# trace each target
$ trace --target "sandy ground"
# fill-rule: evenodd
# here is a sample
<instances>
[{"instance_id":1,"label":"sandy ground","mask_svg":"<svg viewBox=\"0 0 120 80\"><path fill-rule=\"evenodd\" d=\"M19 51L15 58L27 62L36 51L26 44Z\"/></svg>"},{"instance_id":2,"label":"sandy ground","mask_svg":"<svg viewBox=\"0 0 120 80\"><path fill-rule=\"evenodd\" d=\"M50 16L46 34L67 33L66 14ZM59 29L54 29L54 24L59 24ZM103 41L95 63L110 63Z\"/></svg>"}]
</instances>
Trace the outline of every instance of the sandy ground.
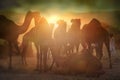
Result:
<instances>
[{"instance_id":1,"label":"sandy ground","mask_svg":"<svg viewBox=\"0 0 120 80\"><path fill-rule=\"evenodd\" d=\"M35 68L36 62L35 58L29 58L27 59L28 63L27 65L22 65L20 61L20 57L14 57L13 60L13 68L15 69L11 70L8 70L6 65L8 64L8 60L7 59L5 60L0 60L0 65L1 65L5 68L7 69L2 69L2 67L0 67L0 80L120 80L120 50L117 50L117 52L115 55L114 53L112 58L113 68L111 69L109 69L108 63L108 59L107 54L104 54L104 56L102 60L104 71L105 69L105 74L102 75L98 77L86 77L86 76L82 74L72 75L66 75L56 74L52 72L42 73L39 72L34 70Z\"/></svg>"}]
</instances>

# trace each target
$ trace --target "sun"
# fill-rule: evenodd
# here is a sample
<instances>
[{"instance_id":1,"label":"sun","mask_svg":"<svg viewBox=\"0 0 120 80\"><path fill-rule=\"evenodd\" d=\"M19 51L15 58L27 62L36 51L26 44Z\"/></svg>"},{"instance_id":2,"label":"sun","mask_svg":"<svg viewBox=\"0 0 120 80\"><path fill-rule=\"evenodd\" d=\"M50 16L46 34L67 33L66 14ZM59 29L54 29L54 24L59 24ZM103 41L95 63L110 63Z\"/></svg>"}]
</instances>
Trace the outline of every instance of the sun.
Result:
<instances>
[{"instance_id":1,"label":"sun","mask_svg":"<svg viewBox=\"0 0 120 80\"><path fill-rule=\"evenodd\" d=\"M52 15L48 17L48 22L51 23L57 24L56 23L59 19L57 15Z\"/></svg>"}]
</instances>

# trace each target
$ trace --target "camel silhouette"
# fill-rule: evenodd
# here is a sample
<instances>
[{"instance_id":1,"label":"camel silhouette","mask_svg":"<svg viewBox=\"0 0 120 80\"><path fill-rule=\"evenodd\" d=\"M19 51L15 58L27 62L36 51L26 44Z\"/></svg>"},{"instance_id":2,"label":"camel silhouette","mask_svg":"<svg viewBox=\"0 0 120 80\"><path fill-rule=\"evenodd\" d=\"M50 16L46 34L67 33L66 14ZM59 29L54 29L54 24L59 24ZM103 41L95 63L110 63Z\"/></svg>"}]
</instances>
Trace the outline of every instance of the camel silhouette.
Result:
<instances>
[{"instance_id":1,"label":"camel silhouette","mask_svg":"<svg viewBox=\"0 0 120 80\"><path fill-rule=\"evenodd\" d=\"M72 24L70 29L69 30L67 35L68 39L67 38L69 45L69 50L68 48L69 52L69 53L73 53L74 47L76 47L76 52L80 51L79 50L79 49L80 39L81 41L80 36L81 36L80 31L80 27L81 23L80 19L72 19L71 22Z\"/></svg>"},{"instance_id":2,"label":"camel silhouette","mask_svg":"<svg viewBox=\"0 0 120 80\"><path fill-rule=\"evenodd\" d=\"M82 29L81 30L82 36L84 37L82 37L84 41L85 43L86 41L89 50L91 51L92 49L92 43L96 44L95 45L96 55L98 58L98 59L102 60L101 59L103 55L103 50L102 52L103 45L104 43L106 47L107 47L109 59L109 67L112 68L111 57L110 49L109 42L110 41L109 38L110 40L109 33L106 29L104 29L99 20L98 20L94 18L88 23L89 24L84 25Z\"/></svg>"},{"instance_id":3,"label":"camel silhouette","mask_svg":"<svg viewBox=\"0 0 120 80\"><path fill-rule=\"evenodd\" d=\"M91 76L89 75L94 76L98 76L104 72L102 69L102 64L99 59L98 59L94 56L92 54L88 49L84 49L80 52L77 52L77 54L71 54L68 56L61 56L58 51L57 49L59 48L55 47L58 45L56 44L55 43L53 48L52 46L52 55L54 60L55 66L53 66L55 70L59 73L66 74L73 74L86 73L84 74Z\"/></svg>"},{"instance_id":4,"label":"camel silhouette","mask_svg":"<svg viewBox=\"0 0 120 80\"><path fill-rule=\"evenodd\" d=\"M52 38L52 33L53 27L49 26L49 25L45 18L40 16L39 12L34 18L35 18L35 27L32 28L29 32L24 35L22 44L23 46L23 54L25 53L24 51L26 51L27 46L30 41L30 43L32 42L34 43L37 50L37 63L36 68L37 70L41 70L43 69L45 71L47 67L47 56L48 48L50 47ZM42 66L43 64L43 68Z\"/></svg>"},{"instance_id":5,"label":"camel silhouette","mask_svg":"<svg viewBox=\"0 0 120 80\"><path fill-rule=\"evenodd\" d=\"M25 17L24 23L20 26L16 24L14 24L16 23L11 20L7 18L3 15L0 15L0 38L5 40L8 41L9 45L9 68L12 68L12 49L13 47L17 49L15 50L19 51L17 52L20 53L17 40L20 34L23 34L28 28L31 21L33 17L32 12L30 11L28 11Z\"/></svg>"},{"instance_id":6,"label":"camel silhouette","mask_svg":"<svg viewBox=\"0 0 120 80\"><path fill-rule=\"evenodd\" d=\"M58 26L55 31L54 34L54 38L57 45L57 47L59 51L60 53L63 47L64 52L65 51L67 43L67 34L66 30L67 26L66 22L63 20L58 20L57 22Z\"/></svg>"}]
</instances>

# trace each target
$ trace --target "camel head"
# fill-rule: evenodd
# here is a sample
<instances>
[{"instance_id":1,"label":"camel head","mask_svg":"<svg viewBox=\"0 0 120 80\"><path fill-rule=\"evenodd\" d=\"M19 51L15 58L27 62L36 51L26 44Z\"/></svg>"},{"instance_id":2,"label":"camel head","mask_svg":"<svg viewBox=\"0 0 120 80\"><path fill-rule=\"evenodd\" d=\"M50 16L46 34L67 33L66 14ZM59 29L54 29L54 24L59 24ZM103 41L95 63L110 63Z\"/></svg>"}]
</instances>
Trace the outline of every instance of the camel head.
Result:
<instances>
[{"instance_id":1,"label":"camel head","mask_svg":"<svg viewBox=\"0 0 120 80\"><path fill-rule=\"evenodd\" d=\"M66 30L67 24L64 20L59 20L57 21L58 27L60 27L62 29Z\"/></svg>"},{"instance_id":2,"label":"camel head","mask_svg":"<svg viewBox=\"0 0 120 80\"><path fill-rule=\"evenodd\" d=\"M63 20L58 20L57 23L58 25L62 25L66 26L66 22Z\"/></svg>"},{"instance_id":3,"label":"camel head","mask_svg":"<svg viewBox=\"0 0 120 80\"><path fill-rule=\"evenodd\" d=\"M29 10L26 14L26 18L29 17L33 17L34 16L32 11Z\"/></svg>"},{"instance_id":4,"label":"camel head","mask_svg":"<svg viewBox=\"0 0 120 80\"><path fill-rule=\"evenodd\" d=\"M43 24L48 24L48 23L45 17L41 17L40 19L40 23Z\"/></svg>"},{"instance_id":5,"label":"camel head","mask_svg":"<svg viewBox=\"0 0 120 80\"><path fill-rule=\"evenodd\" d=\"M73 19L72 18L71 23L74 23L79 24L77 23L81 24L81 20L79 19Z\"/></svg>"},{"instance_id":6,"label":"camel head","mask_svg":"<svg viewBox=\"0 0 120 80\"><path fill-rule=\"evenodd\" d=\"M72 26L70 26L76 28L74 27L79 28L80 28L81 22L81 20L79 19L73 19L71 20Z\"/></svg>"},{"instance_id":7,"label":"camel head","mask_svg":"<svg viewBox=\"0 0 120 80\"><path fill-rule=\"evenodd\" d=\"M40 12L36 11L37 12L33 12L34 19L35 21L35 25L39 25L40 20L41 16L40 17Z\"/></svg>"},{"instance_id":8,"label":"camel head","mask_svg":"<svg viewBox=\"0 0 120 80\"><path fill-rule=\"evenodd\" d=\"M40 16L40 12L38 11L32 11L30 10L26 13L29 14L34 17Z\"/></svg>"}]
</instances>

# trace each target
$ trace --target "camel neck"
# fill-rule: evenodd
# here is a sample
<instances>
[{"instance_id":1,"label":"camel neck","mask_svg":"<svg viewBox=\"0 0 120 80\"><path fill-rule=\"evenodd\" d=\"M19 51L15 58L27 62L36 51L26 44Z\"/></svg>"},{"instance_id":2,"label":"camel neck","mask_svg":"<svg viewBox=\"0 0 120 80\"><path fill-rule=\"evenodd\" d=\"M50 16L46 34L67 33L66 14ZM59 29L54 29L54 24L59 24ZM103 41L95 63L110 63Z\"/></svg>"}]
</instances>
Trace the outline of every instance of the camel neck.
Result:
<instances>
[{"instance_id":1,"label":"camel neck","mask_svg":"<svg viewBox=\"0 0 120 80\"><path fill-rule=\"evenodd\" d=\"M30 23L31 23L32 17L30 14L31 13L27 13L25 17L25 18L24 22L22 26L20 26L19 33L21 34L26 32L29 27Z\"/></svg>"}]
</instances>

